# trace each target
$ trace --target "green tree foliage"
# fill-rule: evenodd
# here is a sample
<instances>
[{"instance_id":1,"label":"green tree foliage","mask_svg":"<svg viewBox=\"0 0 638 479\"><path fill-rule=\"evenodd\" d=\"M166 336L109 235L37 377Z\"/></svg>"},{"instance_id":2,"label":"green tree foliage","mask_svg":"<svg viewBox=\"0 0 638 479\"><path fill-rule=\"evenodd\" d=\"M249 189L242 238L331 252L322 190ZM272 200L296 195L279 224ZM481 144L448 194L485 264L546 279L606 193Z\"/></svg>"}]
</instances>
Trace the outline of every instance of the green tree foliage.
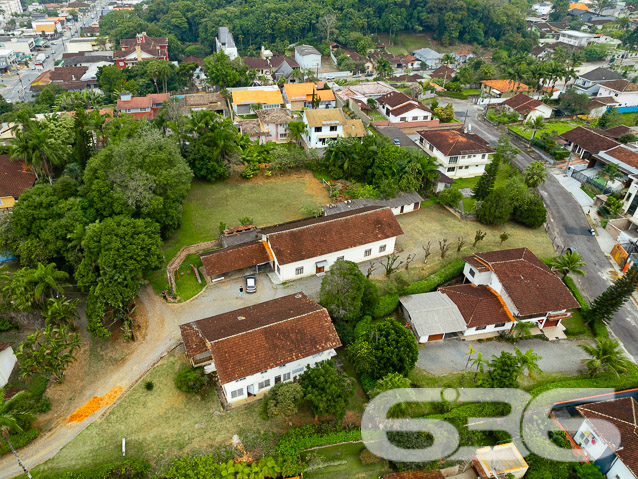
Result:
<instances>
[{"instance_id":1,"label":"green tree foliage","mask_svg":"<svg viewBox=\"0 0 638 479\"><path fill-rule=\"evenodd\" d=\"M480 201L484 200L493 191L501 160L499 154L495 154L490 163L486 166L485 171L478 181L473 191L473 197Z\"/></svg>"},{"instance_id":2,"label":"green tree foliage","mask_svg":"<svg viewBox=\"0 0 638 479\"><path fill-rule=\"evenodd\" d=\"M52 378L59 382L63 381L65 371L69 364L76 360L75 354L80 344L80 338L77 332L72 332L64 325L58 326L49 323L45 328L29 335L25 341L19 345L15 353L23 377L27 379L35 375L40 375Z\"/></svg>"},{"instance_id":3,"label":"green tree foliage","mask_svg":"<svg viewBox=\"0 0 638 479\"><path fill-rule=\"evenodd\" d=\"M551 265L554 270L560 272L564 279L569 273L584 276L586 272L582 269L586 266L581 255L574 251L570 251L553 259Z\"/></svg>"},{"instance_id":4,"label":"green tree foliage","mask_svg":"<svg viewBox=\"0 0 638 479\"><path fill-rule=\"evenodd\" d=\"M333 319L351 322L356 321L366 314L371 314L378 301L377 287L360 271L358 265L352 262L339 260L332 266L327 274L322 279L320 294L320 303L326 308Z\"/></svg>"},{"instance_id":5,"label":"green tree foliage","mask_svg":"<svg viewBox=\"0 0 638 479\"><path fill-rule=\"evenodd\" d=\"M512 145L511 144L508 134L502 134L499 138L496 148L496 153L500 158L503 163L510 164L513 159L520 153L520 149L517 148Z\"/></svg>"},{"instance_id":6,"label":"green tree foliage","mask_svg":"<svg viewBox=\"0 0 638 479\"><path fill-rule=\"evenodd\" d=\"M46 324L51 324L57 326L67 326L73 330L75 327L75 321L80 318L77 308L80 299L70 300L63 296L60 297L52 298L49 299L43 312Z\"/></svg>"},{"instance_id":7,"label":"green tree foliage","mask_svg":"<svg viewBox=\"0 0 638 479\"><path fill-rule=\"evenodd\" d=\"M81 243L83 258L76 271L75 278L79 285L89 292L86 313L90 332L100 337L105 337L110 334L102 322L108 310L117 319L124 319L128 314L128 309L131 301L136 295L142 283L143 272L159 268L162 263L161 241L157 224L147 219L135 219L124 216L116 216L90 225Z\"/></svg>"},{"instance_id":8,"label":"green tree foliage","mask_svg":"<svg viewBox=\"0 0 638 479\"><path fill-rule=\"evenodd\" d=\"M559 108L568 114L575 115L583 114L587 112L587 107L590 102L590 97L586 94L580 94L571 89L561 96L559 102ZM599 127L600 125L600 119L599 121Z\"/></svg>"},{"instance_id":9,"label":"green tree foliage","mask_svg":"<svg viewBox=\"0 0 638 479\"><path fill-rule=\"evenodd\" d=\"M139 137L123 140L119 143L108 145L88 161L84 176L84 193L90 209L89 214L96 219L106 218L117 215L124 215L151 219L159 225L163 235L167 236L179 227L181 215L181 204L189 190L192 174L186 162L180 154L175 142L155 130L145 129Z\"/></svg>"},{"instance_id":10,"label":"green tree foliage","mask_svg":"<svg viewBox=\"0 0 638 479\"><path fill-rule=\"evenodd\" d=\"M614 315L627 301L638 285L638 265L634 264L624 275L619 278L605 291L594 300L588 313L586 318L589 323L601 320L608 324L612 319Z\"/></svg>"},{"instance_id":11,"label":"green tree foliage","mask_svg":"<svg viewBox=\"0 0 638 479\"><path fill-rule=\"evenodd\" d=\"M450 188L446 189L439 193L438 198L440 203L457 208L458 208L460 202L463 198L463 194L457 189Z\"/></svg>"},{"instance_id":12,"label":"green tree foliage","mask_svg":"<svg viewBox=\"0 0 638 479\"><path fill-rule=\"evenodd\" d=\"M535 161L526 167L523 173L523 177L526 185L531 188L536 188L541 185L545 181L546 177L546 171L545 164L540 161Z\"/></svg>"},{"instance_id":13,"label":"green tree foliage","mask_svg":"<svg viewBox=\"0 0 638 479\"><path fill-rule=\"evenodd\" d=\"M477 210L478 221L484 224L495 225L504 224L510 217L515 206L511 203L511 196L505 187L500 187L493 190L480 205Z\"/></svg>"},{"instance_id":14,"label":"green tree foliage","mask_svg":"<svg viewBox=\"0 0 638 479\"><path fill-rule=\"evenodd\" d=\"M270 419L276 417L282 417L287 418L296 415L298 411L298 407L304 396L303 390L300 384L288 382L289 383L279 383L274 385L263 398L260 409L260 416L265 419Z\"/></svg>"},{"instance_id":15,"label":"green tree foliage","mask_svg":"<svg viewBox=\"0 0 638 479\"><path fill-rule=\"evenodd\" d=\"M25 267L19 270L14 274L10 276L8 282L3 289L4 295L14 304L17 309L25 311L35 308L42 309L47 301L55 295L63 292L62 284L68 280L69 276L66 272L58 271L54 263L46 264L38 263L37 268L31 268Z\"/></svg>"},{"instance_id":16,"label":"green tree foliage","mask_svg":"<svg viewBox=\"0 0 638 479\"><path fill-rule=\"evenodd\" d=\"M203 67L210 83L214 85L218 85L223 88L243 86L248 86L255 77L255 71L250 69L238 58L232 60L223 52L219 52L205 58L203 63Z\"/></svg>"},{"instance_id":17,"label":"green tree foliage","mask_svg":"<svg viewBox=\"0 0 638 479\"><path fill-rule=\"evenodd\" d=\"M377 74L381 79L385 79L389 77L392 73L392 66L389 61L385 57L379 56L375 64L375 70Z\"/></svg>"},{"instance_id":18,"label":"green tree foliage","mask_svg":"<svg viewBox=\"0 0 638 479\"><path fill-rule=\"evenodd\" d=\"M303 389L304 395L304 399L309 402L313 411L316 416L333 415L339 422L345 415L347 405L352 393L352 389L345 376L335 370L334 360L329 360L317 364L313 367L306 370L300 377L300 383Z\"/></svg>"},{"instance_id":19,"label":"green tree foliage","mask_svg":"<svg viewBox=\"0 0 638 479\"><path fill-rule=\"evenodd\" d=\"M349 357L355 358L354 352L356 351L358 360L354 361L355 366L360 374L367 374L376 379L381 378L390 373L398 373L405 376L414 368L418 355L417 347L414 337L410 331L394 319L389 318L383 321L372 324L348 349Z\"/></svg>"},{"instance_id":20,"label":"green tree foliage","mask_svg":"<svg viewBox=\"0 0 638 479\"><path fill-rule=\"evenodd\" d=\"M445 107L440 107L434 108L433 112L434 116L438 118L442 123L451 123L454 119L454 109L452 103L448 103Z\"/></svg>"},{"instance_id":21,"label":"green tree foliage","mask_svg":"<svg viewBox=\"0 0 638 479\"><path fill-rule=\"evenodd\" d=\"M482 379L480 383L482 387L501 388L517 388L517 379L521 371L519 359L515 355L503 350L499 356L494 355L488 364L490 368L486 376Z\"/></svg>"},{"instance_id":22,"label":"green tree foliage","mask_svg":"<svg viewBox=\"0 0 638 479\"><path fill-rule=\"evenodd\" d=\"M605 479L606 476L601 472L599 467L593 463L583 463L575 466L575 471L577 475L578 479Z\"/></svg>"},{"instance_id":23,"label":"green tree foliage","mask_svg":"<svg viewBox=\"0 0 638 479\"><path fill-rule=\"evenodd\" d=\"M176 388L181 391L187 393L201 393L206 388L209 383L209 377L200 366L199 368L188 366L181 369L175 376L174 380Z\"/></svg>"},{"instance_id":24,"label":"green tree foliage","mask_svg":"<svg viewBox=\"0 0 638 479\"><path fill-rule=\"evenodd\" d=\"M595 345L587 344L578 345L591 357L582 361L588 369L589 373L592 377L604 372L611 372L618 376L627 372L631 364L622 351L618 341L610 338L598 337Z\"/></svg>"},{"instance_id":25,"label":"green tree foliage","mask_svg":"<svg viewBox=\"0 0 638 479\"><path fill-rule=\"evenodd\" d=\"M537 228L543 225L546 221L547 213L543 200L537 192L531 189L527 189L517 198L513 214L514 220L522 224L531 228Z\"/></svg>"}]
</instances>

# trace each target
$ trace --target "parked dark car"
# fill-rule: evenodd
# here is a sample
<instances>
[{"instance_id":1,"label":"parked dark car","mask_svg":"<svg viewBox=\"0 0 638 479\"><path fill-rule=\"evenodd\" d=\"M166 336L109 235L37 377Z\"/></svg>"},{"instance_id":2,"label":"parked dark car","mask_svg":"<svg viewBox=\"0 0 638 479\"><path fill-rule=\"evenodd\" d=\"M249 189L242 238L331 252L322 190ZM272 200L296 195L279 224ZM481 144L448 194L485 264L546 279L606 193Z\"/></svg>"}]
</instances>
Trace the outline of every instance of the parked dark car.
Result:
<instances>
[{"instance_id":1,"label":"parked dark car","mask_svg":"<svg viewBox=\"0 0 638 479\"><path fill-rule=\"evenodd\" d=\"M249 293L253 293L257 292L256 280L256 276L254 275L247 275L249 276L245 276L246 292Z\"/></svg>"}]
</instances>

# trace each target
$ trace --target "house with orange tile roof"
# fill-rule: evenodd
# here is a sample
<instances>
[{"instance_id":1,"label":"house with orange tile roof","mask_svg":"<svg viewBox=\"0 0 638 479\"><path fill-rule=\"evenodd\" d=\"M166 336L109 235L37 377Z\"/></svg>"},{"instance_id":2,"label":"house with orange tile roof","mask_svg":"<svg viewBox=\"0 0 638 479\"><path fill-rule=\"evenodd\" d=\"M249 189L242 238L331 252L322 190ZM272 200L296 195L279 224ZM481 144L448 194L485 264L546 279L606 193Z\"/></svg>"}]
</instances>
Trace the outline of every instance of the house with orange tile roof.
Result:
<instances>
[{"instance_id":1,"label":"house with orange tile roof","mask_svg":"<svg viewBox=\"0 0 638 479\"><path fill-rule=\"evenodd\" d=\"M159 113L164 102L169 100L169 93L159 94L150 94L143 97L134 97L129 93L122 93L117 102L116 110L121 114L125 114L133 116L136 119L144 118L150 120L154 119Z\"/></svg>"},{"instance_id":2,"label":"house with orange tile roof","mask_svg":"<svg viewBox=\"0 0 638 479\"><path fill-rule=\"evenodd\" d=\"M336 108L336 100L333 91L329 89L319 89L316 84L309 82L305 83L288 83L283 85L283 98L286 103L286 107L292 111L300 111L306 108L312 108L313 100L319 102L317 108Z\"/></svg>"},{"instance_id":3,"label":"house with orange tile roof","mask_svg":"<svg viewBox=\"0 0 638 479\"><path fill-rule=\"evenodd\" d=\"M521 93L531 92L532 88L520 82L512 80L483 80L481 83L481 91L483 97L501 98L508 98Z\"/></svg>"},{"instance_id":4,"label":"house with orange tile roof","mask_svg":"<svg viewBox=\"0 0 638 479\"><path fill-rule=\"evenodd\" d=\"M280 108L285 108L285 104L280 89L275 85L270 86L264 86L237 88L230 89L232 98L231 103L234 112L238 115L250 115L258 104L262 109Z\"/></svg>"}]
</instances>

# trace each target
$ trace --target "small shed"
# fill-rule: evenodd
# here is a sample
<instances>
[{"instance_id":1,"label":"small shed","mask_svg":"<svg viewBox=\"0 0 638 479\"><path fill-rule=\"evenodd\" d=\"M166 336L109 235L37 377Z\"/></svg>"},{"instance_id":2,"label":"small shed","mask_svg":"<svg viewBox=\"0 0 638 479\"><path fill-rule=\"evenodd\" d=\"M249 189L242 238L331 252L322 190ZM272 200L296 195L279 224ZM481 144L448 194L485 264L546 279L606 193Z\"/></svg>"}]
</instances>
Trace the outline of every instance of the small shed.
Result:
<instances>
[{"instance_id":1,"label":"small shed","mask_svg":"<svg viewBox=\"0 0 638 479\"><path fill-rule=\"evenodd\" d=\"M433 292L404 296L400 298L400 308L409 326L420 343L445 339L446 335L456 335L465 331L467 327L464 319L456 304L446 295L437 291Z\"/></svg>"}]
</instances>

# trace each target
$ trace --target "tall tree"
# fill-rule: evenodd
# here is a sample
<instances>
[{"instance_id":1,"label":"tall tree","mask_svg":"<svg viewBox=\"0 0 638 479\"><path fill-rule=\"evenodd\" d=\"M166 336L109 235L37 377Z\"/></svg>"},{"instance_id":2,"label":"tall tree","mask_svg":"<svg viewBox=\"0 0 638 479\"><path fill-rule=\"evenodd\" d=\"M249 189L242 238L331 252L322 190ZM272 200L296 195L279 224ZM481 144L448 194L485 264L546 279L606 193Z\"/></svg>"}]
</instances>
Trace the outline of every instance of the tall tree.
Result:
<instances>
[{"instance_id":1,"label":"tall tree","mask_svg":"<svg viewBox=\"0 0 638 479\"><path fill-rule=\"evenodd\" d=\"M500 154L495 154L490 162L485 169L485 171L478 181L473 191L473 197L479 201L484 200L492 191L494 187L500 165Z\"/></svg>"},{"instance_id":2,"label":"tall tree","mask_svg":"<svg viewBox=\"0 0 638 479\"><path fill-rule=\"evenodd\" d=\"M622 351L618 341L610 338L597 338L595 345L587 344L583 344L579 345L591 358L583 360L589 371L590 376L595 376L603 372L612 372L617 376L627 372L631 364Z\"/></svg>"},{"instance_id":3,"label":"tall tree","mask_svg":"<svg viewBox=\"0 0 638 479\"><path fill-rule=\"evenodd\" d=\"M345 415L348 402L352 394L352 389L345 376L335 370L334 360L331 359L317 364L313 367L306 370L300 377L300 383L304 392L304 399L310 402L312 410L316 416L332 415L340 422Z\"/></svg>"},{"instance_id":4,"label":"tall tree","mask_svg":"<svg viewBox=\"0 0 638 479\"><path fill-rule=\"evenodd\" d=\"M634 264L624 275L619 278L605 291L595 299L587 316L587 322L601 321L608 323L612 320L614 315L629 298L638 286L638 264Z\"/></svg>"},{"instance_id":5,"label":"tall tree","mask_svg":"<svg viewBox=\"0 0 638 479\"><path fill-rule=\"evenodd\" d=\"M375 69L377 74L381 79L385 79L389 77L392 73L392 65L385 57L379 56L375 64Z\"/></svg>"},{"instance_id":6,"label":"tall tree","mask_svg":"<svg viewBox=\"0 0 638 479\"><path fill-rule=\"evenodd\" d=\"M317 25L320 31L326 38L326 43L330 44L330 40L332 36L336 31L337 19L336 15L332 13L326 13L319 18Z\"/></svg>"},{"instance_id":7,"label":"tall tree","mask_svg":"<svg viewBox=\"0 0 638 479\"><path fill-rule=\"evenodd\" d=\"M330 315L334 320L355 321L359 319L364 315L370 314L378 301L376 286L360 271L358 265L350 261L337 260L321 281L320 304L327 308Z\"/></svg>"},{"instance_id":8,"label":"tall tree","mask_svg":"<svg viewBox=\"0 0 638 479\"><path fill-rule=\"evenodd\" d=\"M520 149L517 148L512 145L511 144L508 134L502 134L499 138L496 148L496 152L499 154L501 161L509 165L513 159L520 153Z\"/></svg>"},{"instance_id":9,"label":"tall tree","mask_svg":"<svg viewBox=\"0 0 638 479\"><path fill-rule=\"evenodd\" d=\"M307 131L307 127L303 121L291 121L288 125L288 137L296 143L296 144L301 145L302 140L303 136Z\"/></svg>"}]
</instances>

